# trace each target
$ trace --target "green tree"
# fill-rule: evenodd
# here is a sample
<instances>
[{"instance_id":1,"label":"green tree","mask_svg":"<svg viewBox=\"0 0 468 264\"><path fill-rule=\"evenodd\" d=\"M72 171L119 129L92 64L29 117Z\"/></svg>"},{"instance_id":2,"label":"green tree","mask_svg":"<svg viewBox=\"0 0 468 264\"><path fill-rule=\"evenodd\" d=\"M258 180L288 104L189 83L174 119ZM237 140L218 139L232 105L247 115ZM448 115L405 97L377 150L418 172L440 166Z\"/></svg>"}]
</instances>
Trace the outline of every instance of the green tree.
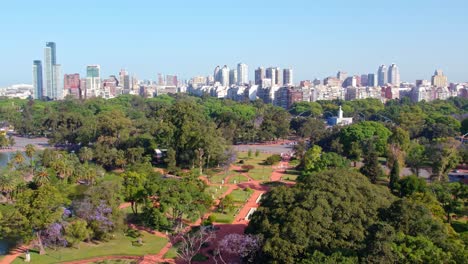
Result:
<instances>
[{"instance_id":1,"label":"green tree","mask_svg":"<svg viewBox=\"0 0 468 264\"><path fill-rule=\"evenodd\" d=\"M222 213L225 213L227 209L227 211L231 211L234 207L234 201L233 196L229 194L230 195L227 195L223 198L221 200L219 204L219 207Z\"/></svg>"},{"instance_id":2,"label":"green tree","mask_svg":"<svg viewBox=\"0 0 468 264\"><path fill-rule=\"evenodd\" d=\"M167 152L167 156L165 160L165 161L167 164L167 169L169 173L174 173L177 171L176 160L176 153L174 149L170 148Z\"/></svg>"},{"instance_id":3,"label":"green tree","mask_svg":"<svg viewBox=\"0 0 468 264\"><path fill-rule=\"evenodd\" d=\"M315 172L320 170L317 163L319 162L322 151L322 150L321 146L315 145L308 150L306 152L303 159L304 159L304 172L307 173Z\"/></svg>"},{"instance_id":4,"label":"green tree","mask_svg":"<svg viewBox=\"0 0 468 264\"><path fill-rule=\"evenodd\" d=\"M65 200L60 192L55 187L48 185L39 187L37 190L25 190L19 194L14 207L19 213L27 219L27 222L20 228L24 230L31 230L36 234L40 249L40 254L45 254L45 250L38 232L46 229L53 223L57 222L62 217ZM24 237L24 239L31 239L31 237Z\"/></svg>"},{"instance_id":5,"label":"green tree","mask_svg":"<svg viewBox=\"0 0 468 264\"><path fill-rule=\"evenodd\" d=\"M25 147L25 153L26 155L29 159L30 163L30 167L33 168L33 159L34 155L36 152L36 148L35 146L31 144L27 144Z\"/></svg>"},{"instance_id":6,"label":"green tree","mask_svg":"<svg viewBox=\"0 0 468 264\"><path fill-rule=\"evenodd\" d=\"M85 240L90 238L90 231L87 227L87 222L81 219L78 219L74 221L65 226L65 238L71 247L72 246L76 246L77 245L79 249L79 243Z\"/></svg>"},{"instance_id":7,"label":"green tree","mask_svg":"<svg viewBox=\"0 0 468 264\"><path fill-rule=\"evenodd\" d=\"M394 192L399 189L399 185L398 182L400 178L400 167L399 162L400 161L396 160L395 161L390 172L390 176L389 187L392 192Z\"/></svg>"},{"instance_id":8,"label":"green tree","mask_svg":"<svg viewBox=\"0 0 468 264\"><path fill-rule=\"evenodd\" d=\"M376 183L378 178L383 175L383 171L381 166L378 160L378 154L376 150L375 149L374 144L372 141L368 141L365 145L366 145L366 153L364 157L363 163L364 163L363 167L360 170L360 172L369 178L369 179L372 183Z\"/></svg>"},{"instance_id":9,"label":"green tree","mask_svg":"<svg viewBox=\"0 0 468 264\"><path fill-rule=\"evenodd\" d=\"M427 151L427 155L432 162L432 171L435 178L439 181L441 181L447 177L448 172L457 166L460 160L460 157L457 149L460 145L460 142L454 139L450 138L437 140L428 146Z\"/></svg>"},{"instance_id":10,"label":"green tree","mask_svg":"<svg viewBox=\"0 0 468 264\"><path fill-rule=\"evenodd\" d=\"M406 158L406 163L410 168L413 173L417 176L419 176L419 174L420 170L424 163L425 159L425 147L417 142L413 141L412 143L411 141Z\"/></svg>"},{"instance_id":11,"label":"green tree","mask_svg":"<svg viewBox=\"0 0 468 264\"><path fill-rule=\"evenodd\" d=\"M264 235L263 259L257 259L257 263L300 263L306 254L319 251L327 255L340 252L348 256L365 247L365 240L368 228L378 220L378 210L388 207L393 198L387 189L370 183L364 176L356 172L345 170L329 170L314 174L314 176L304 178L292 187L278 187L265 194L261 205L253 215L247 229L248 233L260 234Z\"/></svg>"},{"instance_id":12,"label":"green tree","mask_svg":"<svg viewBox=\"0 0 468 264\"><path fill-rule=\"evenodd\" d=\"M468 187L464 184L457 182L452 183L437 183L430 186L438 201L439 201L446 213L446 217L447 221L451 224L452 220L451 214L458 213L464 214L466 199L468 199Z\"/></svg>"},{"instance_id":13,"label":"green tree","mask_svg":"<svg viewBox=\"0 0 468 264\"><path fill-rule=\"evenodd\" d=\"M347 155L350 155L351 146L353 142L363 142L367 140L373 140L375 145L375 150L377 153L377 155L384 155L387 147L387 142L392 132L380 123L371 121L365 121L346 127L340 131L340 143L343 144L345 150Z\"/></svg>"},{"instance_id":14,"label":"green tree","mask_svg":"<svg viewBox=\"0 0 468 264\"><path fill-rule=\"evenodd\" d=\"M145 191L144 186L146 179L145 175L137 172L127 171L122 175L123 179L123 186L124 198L126 202L130 202L132 210L134 214L138 214L138 203L143 202L146 195Z\"/></svg>"},{"instance_id":15,"label":"green tree","mask_svg":"<svg viewBox=\"0 0 468 264\"><path fill-rule=\"evenodd\" d=\"M398 183L400 190L400 196L402 197L409 196L417 192L422 193L426 191L426 183L424 179L419 178L416 176L409 176L400 180Z\"/></svg>"},{"instance_id":16,"label":"green tree","mask_svg":"<svg viewBox=\"0 0 468 264\"><path fill-rule=\"evenodd\" d=\"M84 147L80 149L79 154L79 159L82 161L80 162L86 163L92 160L94 156L94 153L92 149L87 147Z\"/></svg>"}]
</instances>

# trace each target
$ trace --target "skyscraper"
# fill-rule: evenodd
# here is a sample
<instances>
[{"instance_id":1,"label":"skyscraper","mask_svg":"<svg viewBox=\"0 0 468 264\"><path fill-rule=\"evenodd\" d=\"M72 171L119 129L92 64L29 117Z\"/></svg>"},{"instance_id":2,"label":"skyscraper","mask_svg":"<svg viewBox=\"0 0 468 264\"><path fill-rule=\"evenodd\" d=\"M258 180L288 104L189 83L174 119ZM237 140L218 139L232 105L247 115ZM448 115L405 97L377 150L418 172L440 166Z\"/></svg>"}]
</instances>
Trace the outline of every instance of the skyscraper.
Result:
<instances>
[{"instance_id":1,"label":"skyscraper","mask_svg":"<svg viewBox=\"0 0 468 264\"><path fill-rule=\"evenodd\" d=\"M120 87L127 92L130 90L130 77L128 73L125 69L121 69L120 73L119 74L119 80L120 78L118 85L120 85Z\"/></svg>"},{"instance_id":2,"label":"skyscraper","mask_svg":"<svg viewBox=\"0 0 468 264\"><path fill-rule=\"evenodd\" d=\"M273 86L277 84L277 68L274 67L270 67L266 69L266 78L271 79L272 84Z\"/></svg>"},{"instance_id":3,"label":"skyscraper","mask_svg":"<svg viewBox=\"0 0 468 264\"><path fill-rule=\"evenodd\" d=\"M87 66L86 85L86 95L85 93L86 98L88 98L95 97L100 95L101 82L100 73L100 65L89 65Z\"/></svg>"},{"instance_id":4,"label":"skyscraper","mask_svg":"<svg viewBox=\"0 0 468 264\"><path fill-rule=\"evenodd\" d=\"M221 82L220 77L220 66L216 66L215 70L214 71L213 78L214 76L214 82Z\"/></svg>"},{"instance_id":5,"label":"skyscraper","mask_svg":"<svg viewBox=\"0 0 468 264\"><path fill-rule=\"evenodd\" d=\"M368 74L367 82L367 86L372 87L378 86L377 85L378 83L376 75L372 73Z\"/></svg>"},{"instance_id":6,"label":"skyscraper","mask_svg":"<svg viewBox=\"0 0 468 264\"><path fill-rule=\"evenodd\" d=\"M287 86L294 85L293 78L293 70L290 68L283 70L283 85Z\"/></svg>"},{"instance_id":7,"label":"skyscraper","mask_svg":"<svg viewBox=\"0 0 468 264\"><path fill-rule=\"evenodd\" d=\"M219 80L221 84L221 85L226 87L229 86L229 73L230 71L226 64L220 71L220 76Z\"/></svg>"},{"instance_id":8,"label":"skyscraper","mask_svg":"<svg viewBox=\"0 0 468 264\"><path fill-rule=\"evenodd\" d=\"M448 80L447 76L444 75L442 70L436 70L433 76L432 77L432 85L438 88L443 87L441 88L449 86L448 85Z\"/></svg>"},{"instance_id":9,"label":"skyscraper","mask_svg":"<svg viewBox=\"0 0 468 264\"><path fill-rule=\"evenodd\" d=\"M239 85L244 85L249 83L248 74L248 65L247 65L243 63L239 63L237 66L237 81Z\"/></svg>"},{"instance_id":10,"label":"skyscraper","mask_svg":"<svg viewBox=\"0 0 468 264\"><path fill-rule=\"evenodd\" d=\"M54 64L53 66L54 86L52 90L52 94L51 98L55 100L60 100L64 98L63 94L64 94L63 76L62 74L61 65L57 64Z\"/></svg>"},{"instance_id":11,"label":"skyscraper","mask_svg":"<svg viewBox=\"0 0 468 264\"><path fill-rule=\"evenodd\" d=\"M275 68L276 72L275 73L276 77L275 84L279 86L282 86L283 84L283 73L279 67L277 67Z\"/></svg>"},{"instance_id":12,"label":"skyscraper","mask_svg":"<svg viewBox=\"0 0 468 264\"><path fill-rule=\"evenodd\" d=\"M262 67L260 67L255 70L255 85L260 85L262 84L262 80L265 79L265 69Z\"/></svg>"},{"instance_id":13,"label":"skyscraper","mask_svg":"<svg viewBox=\"0 0 468 264\"><path fill-rule=\"evenodd\" d=\"M45 86L43 90L43 95L51 99L58 99L53 96L57 94L57 86L56 82L57 79L54 67L56 64L56 44L53 42L47 42L44 50L44 54Z\"/></svg>"},{"instance_id":14,"label":"skyscraper","mask_svg":"<svg viewBox=\"0 0 468 264\"><path fill-rule=\"evenodd\" d=\"M388 73L388 83L392 84L392 86L396 86L399 87L400 85L400 76L399 69L396 64L392 64L389 68Z\"/></svg>"},{"instance_id":15,"label":"skyscraper","mask_svg":"<svg viewBox=\"0 0 468 264\"><path fill-rule=\"evenodd\" d=\"M379 86L383 86L388 82L388 78L387 74L388 74L387 70L387 66L385 65L381 65L378 70L378 84Z\"/></svg>"},{"instance_id":16,"label":"skyscraper","mask_svg":"<svg viewBox=\"0 0 468 264\"><path fill-rule=\"evenodd\" d=\"M42 66L42 62L39 60L34 60L33 63L33 85L34 95L34 99L42 99L43 97L43 83Z\"/></svg>"},{"instance_id":17,"label":"skyscraper","mask_svg":"<svg viewBox=\"0 0 468 264\"><path fill-rule=\"evenodd\" d=\"M229 85L233 85L238 83L238 73L237 69L231 69L229 75Z\"/></svg>"}]
</instances>

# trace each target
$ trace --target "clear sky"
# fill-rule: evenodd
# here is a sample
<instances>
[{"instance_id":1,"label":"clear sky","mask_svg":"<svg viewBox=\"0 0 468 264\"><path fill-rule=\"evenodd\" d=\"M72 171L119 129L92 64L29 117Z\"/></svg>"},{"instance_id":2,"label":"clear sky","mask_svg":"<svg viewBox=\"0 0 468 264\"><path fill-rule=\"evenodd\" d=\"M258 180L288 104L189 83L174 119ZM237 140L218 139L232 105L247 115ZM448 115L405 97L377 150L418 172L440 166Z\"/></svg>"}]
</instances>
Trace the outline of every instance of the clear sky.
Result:
<instances>
[{"instance_id":1,"label":"clear sky","mask_svg":"<svg viewBox=\"0 0 468 264\"><path fill-rule=\"evenodd\" d=\"M413 81L420 78L429 79L436 68L444 70L450 81L468 81L468 0L389 0L385 1L367 0L235 0L229 1L193 0L83 0L79 1L59 0L4 0L0 6L0 87L16 83L31 83L32 62L35 58L43 60L43 49L46 41L55 41L57 45L57 60L62 66L64 73L85 73L86 64L100 64L103 76L117 73L122 67L142 79L156 79L156 73L177 74L183 78L211 74L216 65L226 64L232 68L239 62L247 63L250 68L250 78L253 79L253 69L261 65L266 66L293 67L295 80L321 78L335 74L339 69L352 74L375 72L380 64L398 63L403 81Z\"/></svg>"}]
</instances>

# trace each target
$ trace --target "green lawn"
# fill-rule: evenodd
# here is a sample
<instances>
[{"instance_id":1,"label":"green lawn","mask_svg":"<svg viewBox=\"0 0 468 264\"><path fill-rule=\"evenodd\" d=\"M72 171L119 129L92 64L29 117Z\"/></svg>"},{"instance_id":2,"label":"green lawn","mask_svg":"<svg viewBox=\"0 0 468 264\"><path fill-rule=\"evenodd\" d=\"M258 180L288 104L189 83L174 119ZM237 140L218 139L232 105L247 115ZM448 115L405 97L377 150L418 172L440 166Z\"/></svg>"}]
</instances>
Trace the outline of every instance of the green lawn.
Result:
<instances>
[{"instance_id":1,"label":"green lawn","mask_svg":"<svg viewBox=\"0 0 468 264\"><path fill-rule=\"evenodd\" d=\"M168 252L164 255L164 259L176 259L177 257L177 250L176 246L174 246L170 248Z\"/></svg>"},{"instance_id":2,"label":"green lawn","mask_svg":"<svg viewBox=\"0 0 468 264\"><path fill-rule=\"evenodd\" d=\"M232 191L230 195L232 196L235 203L240 203L242 206L248 198L252 195L253 191L254 190L248 189L250 190L246 191L242 189L237 189L233 191Z\"/></svg>"},{"instance_id":3,"label":"green lawn","mask_svg":"<svg viewBox=\"0 0 468 264\"><path fill-rule=\"evenodd\" d=\"M297 170L293 169L289 170L286 170L286 172L282 178L287 181L291 181L295 182L298 176L300 176L301 172Z\"/></svg>"},{"instance_id":4,"label":"green lawn","mask_svg":"<svg viewBox=\"0 0 468 264\"><path fill-rule=\"evenodd\" d=\"M216 219L215 222L216 223L222 223L231 224L234 220L235 216L234 215L237 209L237 208L230 211L226 210L226 213L219 213L219 212L211 214L214 215Z\"/></svg>"},{"instance_id":5,"label":"green lawn","mask_svg":"<svg viewBox=\"0 0 468 264\"><path fill-rule=\"evenodd\" d=\"M218 186L210 186L204 191L210 195L213 195L215 199L217 199L227 191L228 187L226 186L222 186L220 190Z\"/></svg>"},{"instance_id":6,"label":"green lawn","mask_svg":"<svg viewBox=\"0 0 468 264\"><path fill-rule=\"evenodd\" d=\"M146 232L142 232L143 246L133 246L131 241L136 241L136 239L124 236L123 234L116 235L116 238L108 242L99 243L95 244L91 243L81 243L80 248L63 248L58 250L48 249L46 255L39 255L35 252L31 252L31 263L44 264L55 263L92 258L97 257L113 255L131 255L142 256L148 254L157 254L164 246L168 242L167 239L152 235ZM16 264L24 263L24 256L19 257L12 263L18 263Z\"/></svg>"},{"instance_id":7,"label":"green lawn","mask_svg":"<svg viewBox=\"0 0 468 264\"><path fill-rule=\"evenodd\" d=\"M248 174L251 177L256 180L269 181L270 178L273 172L273 170L271 166L259 166L249 171Z\"/></svg>"},{"instance_id":8,"label":"green lawn","mask_svg":"<svg viewBox=\"0 0 468 264\"><path fill-rule=\"evenodd\" d=\"M235 180L237 184L239 183L248 182L248 177L245 176L239 173L232 173L229 179L228 178L228 183L233 185Z\"/></svg>"},{"instance_id":9,"label":"green lawn","mask_svg":"<svg viewBox=\"0 0 468 264\"><path fill-rule=\"evenodd\" d=\"M222 180L226 178L228 176L232 174L232 172L228 172L227 174L223 172L214 175L209 178L209 179L211 183L216 183L221 184Z\"/></svg>"}]
</instances>

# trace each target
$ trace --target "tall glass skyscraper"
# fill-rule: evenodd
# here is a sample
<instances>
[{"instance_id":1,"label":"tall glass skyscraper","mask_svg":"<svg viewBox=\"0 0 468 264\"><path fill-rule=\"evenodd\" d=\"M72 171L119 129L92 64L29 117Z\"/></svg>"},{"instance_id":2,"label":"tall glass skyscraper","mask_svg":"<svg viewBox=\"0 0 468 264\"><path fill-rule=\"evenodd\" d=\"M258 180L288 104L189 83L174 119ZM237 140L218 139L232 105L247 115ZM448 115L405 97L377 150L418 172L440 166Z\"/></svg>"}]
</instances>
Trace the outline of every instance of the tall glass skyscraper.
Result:
<instances>
[{"instance_id":1,"label":"tall glass skyscraper","mask_svg":"<svg viewBox=\"0 0 468 264\"><path fill-rule=\"evenodd\" d=\"M395 86L399 87L400 85L400 75L398 66L396 64L392 64L389 68L388 75L388 82Z\"/></svg>"},{"instance_id":2,"label":"tall glass skyscraper","mask_svg":"<svg viewBox=\"0 0 468 264\"><path fill-rule=\"evenodd\" d=\"M387 66L385 65L381 65L378 70L378 84L379 86L383 86L388 82L388 78L387 73L388 75Z\"/></svg>"},{"instance_id":3,"label":"tall glass skyscraper","mask_svg":"<svg viewBox=\"0 0 468 264\"><path fill-rule=\"evenodd\" d=\"M237 66L237 81L239 85L244 85L249 83L248 74L248 65L247 65L243 63L239 63Z\"/></svg>"},{"instance_id":4,"label":"tall glass skyscraper","mask_svg":"<svg viewBox=\"0 0 468 264\"><path fill-rule=\"evenodd\" d=\"M33 63L33 85L34 95L34 99L42 99L43 95L43 83L42 66L42 62L39 60L34 60Z\"/></svg>"},{"instance_id":5,"label":"tall glass skyscraper","mask_svg":"<svg viewBox=\"0 0 468 264\"><path fill-rule=\"evenodd\" d=\"M43 96L45 96L51 99L62 99L57 97L58 93L58 89L64 89L59 87L57 81L59 77L57 70L61 69L56 67L56 46L55 42L47 42L44 51L44 65L45 69L44 73L45 77L45 88L43 92Z\"/></svg>"}]
</instances>

